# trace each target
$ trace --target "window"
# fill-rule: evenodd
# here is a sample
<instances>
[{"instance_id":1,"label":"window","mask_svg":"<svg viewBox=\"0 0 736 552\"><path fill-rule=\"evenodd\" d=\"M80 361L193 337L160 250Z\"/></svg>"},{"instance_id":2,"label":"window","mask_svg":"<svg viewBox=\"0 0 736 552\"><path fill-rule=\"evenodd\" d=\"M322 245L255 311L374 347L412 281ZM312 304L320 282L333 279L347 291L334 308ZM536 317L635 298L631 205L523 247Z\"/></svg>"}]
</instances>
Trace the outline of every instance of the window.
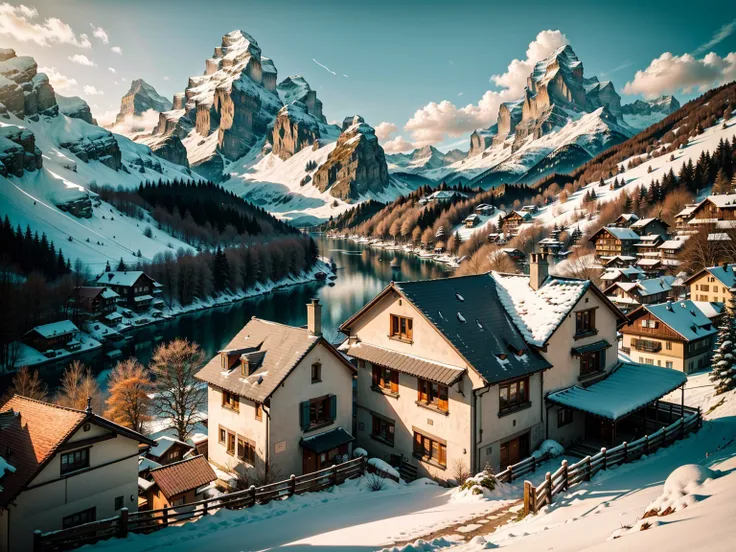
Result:
<instances>
[{"instance_id":1,"label":"window","mask_svg":"<svg viewBox=\"0 0 736 552\"><path fill-rule=\"evenodd\" d=\"M82 524L91 522L96 520L96 508L93 507L89 509L64 517L62 523L62 528L66 529L77 526Z\"/></svg>"},{"instance_id":2,"label":"window","mask_svg":"<svg viewBox=\"0 0 736 552\"><path fill-rule=\"evenodd\" d=\"M396 371L389 368L373 365L372 369L373 385L374 389L384 390L397 395L399 391L399 373Z\"/></svg>"},{"instance_id":3,"label":"window","mask_svg":"<svg viewBox=\"0 0 736 552\"><path fill-rule=\"evenodd\" d=\"M227 433L227 437L226 452L231 455L235 455L235 450L236 434L228 430Z\"/></svg>"},{"instance_id":4,"label":"window","mask_svg":"<svg viewBox=\"0 0 736 552\"><path fill-rule=\"evenodd\" d=\"M516 409L529 403L529 378L522 379L499 384L499 413L504 413Z\"/></svg>"},{"instance_id":5,"label":"window","mask_svg":"<svg viewBox=\"0 0 736 552\"><path fill-rule=\"evenodd\" d=\"M168 452L166 456L167 461L171 462L176 461L180 458L181 458L181 450L177 448L175 448L175 449Z\"/></svg>"},{"instance_id":6,"label":"window","mask_svg":"<svg viewBox=\"0 0 736 552\"><path fill-rule=\"evenodd\" d=\"M648 358L644 360L647 365L654 365L654 359Z\"/></svg>"},{"instance_id":7,"label":"window","mask_svg":"<svg viewBox=\"0 0 736 552\"><path fill-rule=\"evenodd\" d=\"M222 406L230 409L235 411L239 411L239 396L226 390L223 390L222 395Z\"/></svg>"},{"instance_id":8,"label":"window","mask_svg":"<svg viewBox=\"0 0 736 552\"><path fill-rule=\"evenodd\" d=\"M241 460L250 463L251 465L255 465L255 442L239 435L237 437L237 457Z\"/></svg>"},{"instance_id":9,"label":"window","mask_svg":"<svg viewBox=\"0 0 736 552\"><path fill-rule=\"evenodd\" d=\"M672 342L666 341L665 344L665 349L668 350L672 350Z\"/></svg>"},{"instance_id":10,"label":"window","mask_svg":"<svg viewBox=\"0 0 736 552\"><path fill-rule=\"evenodd\" d=\"M86 448L67 453L61 455L61 476L71 472L89 467L89 448Z\"/></svg>"},{"instance_id":11,"label":"window","mask_svg":"<svg viewBox=\"0 0 736 552\"><path fill-rule=\"evenodd\" d=\"M707 292L709 291L709 285L701 285L700 287L700 291L704 291Z\"/></svg>"},{"instance_id":12,"label":"window","mask_svg":"<svg viewBox=\"0 0 736 552\"><path fill-rule=\"evenodd\" d=\"M604 371L604 366L603 359L604 351L594 351L592 352L583 353L580 357L580 375L583 376Z\"/></svg>"},{"instance_id":13,"label":"window","mask_svg":"<svg viewBox=\"0 0 736 552\"><path fill-rule=\"evenodd\" d=\"M318 427L330 424L336 419L336 411L337 407L335 395L327 395L322 397L314 399L301 403L300 416L300 422L303 431L308 431Z\"/></svg>"},{"instance_id":14,"label":"window","mask_svg":"<svg viewBox=\"0 0 736 552\"><path fill-rule=\"evenodd\" d=\"M321 382L321 371L322 365L318 362L311 365L311 382L314 383Z\"/></svg>"},{"instance_id":15,"label":"window","mask_svg":"<svg viewBox=\"0 0 736 552\"><path fill-rule=\"evenodd\" d=\"M260 420L262 420L263 408L263 407L262 403L255 402L255 419Z\"/></svg>"},{"instance_id":16,"label":"window","mask_svg":"<svg viewBox=\"0 0 736 552\"><path fill-rule=\"evenodd\" d=\"M576 335L584 334L595 331L595 309L587 309L589 310L580 311L575 313L576 319Z\"/></svg>"},{"instance_id":17,"label":"window","mask_svg":"<svg viewBox=\"0 0 736 552\"><path fill-rule=\"evenodd\" d=\"M422 379L418 379L418 401L420 404L424 404L435 407L444 412L448 412L448 387L437 383Z\"/></svg>"},{"instance_id":18,"label":"window","mask_svg":"<svg viewBox=\"0 0 736 552\"><path fill-rule=\"evenodd\" d=\"M656 329L658 326L658 322L655 320L649 320L645 319L641 321L641 326L644 328Z\"/></svg>"},{"instance_id":19,"label":"window","mask_svg":"<svg viewBox=\"0 0 736 552\"><path fill-rule=\"evenodd\" d=\"M124 496L116 496L114 500L114 510L119 510L123 508L124 504Z\"/></svg>"},{"instance_id":20,"label":"window","mask_svg":"<svg viewBox=\"0 0 736 552\"><path fill-rule=\"evenodd\" d=\"M226 430L220 426L218 434L218 441L219 443L224 445L226 441Z\"/></svg>"},{"instance_id":21,"label":"window","mask_svg":"<svg viewBox=\"0 0 736 552\"><path fill-rule=\"evenodd\" d=\"M176 507L184 505L184 498L186 497L179 497L181 498L177 498L171 501L171 505L172 507Z\"/></svg>"},{"instance_id":22,"label":"window","mask_svg":"<svg viewBox=\"0 0 736 552\"><path fill-rule=\"evenodd\" d=\"M422 460L445 468L447 464L446 451L446 442L433 437L427 436L415 430L414 435L414 455Z\"/></svg>"},{"instance_id":23,"label":"window","mask_svg":"<svg viewBox=\"0 0 736 552\"><path fill-rule=\"evenodd\" d=\"M390 337L412 341L413 337L413 320L410 318L391 314L390 317Z\"/></svg>"},{"instance_id":24,"label":"window","mask_svg":"<svg viewBox=\"0 0 736 552\"><path fill-rule=\"evenodd\" d=\"M671 361L666 361L666 368L668 368L672 369L673 367L673 362Z\"/></svg>"},{"instance_id":25,"label":"window","mask_svg":"<svg viewBox=\"0 0 736 552\"><path fill-rule=\"evenodd\" d=\"M573 410L568 408L562 408L557 411L557 427L560 428L570 424L573 420Z\"/></svg>"},{"instance_id":26,"label":"window","mask_svg":"<svg viewBox=\"0 0 736 552\"><path fill-rule=\"evenodd\" d=\"M394 422L375 415L372 415L372 425L371 436L376 439L384 442L393 446L394 442L394 438L395 426Z\"/></svg>"}]
</instances>

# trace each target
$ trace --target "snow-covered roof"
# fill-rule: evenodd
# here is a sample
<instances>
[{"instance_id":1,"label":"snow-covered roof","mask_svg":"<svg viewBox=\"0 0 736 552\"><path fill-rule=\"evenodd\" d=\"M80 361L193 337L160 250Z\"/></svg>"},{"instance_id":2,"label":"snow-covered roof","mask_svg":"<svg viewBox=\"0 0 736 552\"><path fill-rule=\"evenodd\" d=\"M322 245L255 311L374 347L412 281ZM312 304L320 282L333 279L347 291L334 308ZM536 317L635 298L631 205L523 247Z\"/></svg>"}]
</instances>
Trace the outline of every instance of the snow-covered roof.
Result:
<instances>
[{"instance_id":1,"label":"snow-covered roof","mask_svg":"<svg viewBox=\"0 0 736 552\"><path fill-rule=\"evenodd\" d=\"M732 208L736 209L736 192L731 194L721 194L708 196L704 201L709 201L720 208Z\"/></svg>"},{"instance_id":2,"label":"snow-covered roof","mask_svg":"<svg viewBox=\"0 0 736 552\"><path fill-rule=\"evenodd\" d=\"M719 303L712 302L698 301L691 301L701 312L711 320L721 314L725 308L723 304Z\"/></svg>"},{"instance_id":3,"label":"snow-covered roof","mask_svg":"<svg viewBox=\"0 0 736 552\"><path fill-rule=\"evenodd\" d=\"M661 239L661 236L657 234L648 234L646 235L640 236L640 243L635 244L635 246L652 246L651 242L655 242Z\"/></svg>"},{"instance_id":4,"label":"snow-covered roof","mask_svg":"<svg viewBox=\"0 0 736 552\"><path fill-rule=\"evenodd\" d=\"M631 228L644 228L651 223L658 221L667 227L666 223L655 217L651 218L646 218L638 220L632 224L631 223Z\"/></svg>"},{"instance_id":5,"label":"snow-covered roof","mask_svg":"<svg viewBox=\"0 0 736 552\"><path fill-rule=\"evenodd\" d=\"M103 273L96 282L101 285L116 285L126 287L133 286L136 282L144 273L143 271L112 271Z\"/></svg>"},{"instance_id":6,"label":"snow-covered roof","mask_svg":"<svg viewBox=\"0 0 736 552\"><path fill-rule=\"evenodd\" d=\"M736 262L729 265L727 264L717 266L709 267L705 269L707 271L718 280L722 284L729 288L736 286Z\"/></svg>"},{"instance_id":7,"label":"snow-covered roof","mask_svg":"<svg viewBox=\"0 0 736 552\"><path fill-rule=\"evenodd\" d=\"M669 240L664 242L657 247L660 249L681 249L685 242L686 241L677 239Z\"/></svg>"},{"instance_id":8,"label":"snow-covered roof","mask_svg":"<svg viewBox=\"0 0 736 552\"><path fill-rule=\"evenodd\" d=\"M585 388L574 386L548 395L547 400L558 405L589 413L611 420L616 420L664 396L687 382L687 377L683 372L656 366L624 362L620 364L608 377Z\"/></svg>"},{"instance_id":9,"label":"snow-covered roof","mask_svg":"<svg viewBox=\"0 0 736 552\"><path fill-rule=\"evenodd\" d=\"M645 305L642 307L684 338L689 341L697 340L716 333L717 331L713 326L711 320L690 300L684 300L675 302L670 301L654 305Z\"/></svg>"},{"instance_id":10,"label":"snow-covered roof","mask_svg":"<svg viewBox=\"0 0 736 552\"><path fill-rule=\"evenodd\" d=\"M505 274L494 272L492 274L497 283L498 295L504 307L515 323L528 343L542 347L590 286L590 282L586 280L576 280L551 277L536 291L530 287L529 276Z\"/></svg>"},{"instance_id":11,"label":"snow-covered roof","mask_svg":"<svg viewBox=\"0 0 736 552\"><path fill-rule=\"evenodd\" d=\"M661 276L663 277L640 280L630 283L617 283L618 286L627 291L634 288L638 288L639 294L643 297L659 293L668 292L672 289L672 284L675 280L675 276ZM623 286L631 286L628 290Z\"/></svg>"},{"instance_id":12,"label":"snow-covered roof","mask_svg":"<svg viewBox=\"0 0 736 552\"><path fill-rule=\"evenodd\" d=\"M606 231L612 235L616 238L620 240L639 240L639 235L635 232L629 228L619 227L603 227L595 234L597 234L601 231Z\"/></svg>"},{"instance_id":13,"label":"snow-covered roof","mask_svg":"<svg viewBox=\"0 0 736 552\"><path fill-rule=\"evenodd\" d=\"M187 443L165 435L156 439L157 445L151 448L149 452L151 455L160 458L173 446L176 444L184 445L182 446L189 448L192 446Z\"/></svg>"},{"instance_id":14,"label":"snow-covered roof","mask_svg":"<svg viewBox=\"0 0 736 552\"><path fill-rule=\"evenodd\" d=\"M65 320L57 322L51 323L35 327L32 331L47 339L51 337L76 333L80 331L78 327L69 320Z\"/></svg>"},{"instance_id":15,"label":"snow-covered roof","mask_svg":"<svg viewBox=\"0 0 736 552\"><path fill-rule=\"evenodd\" d=\"M638 221L639 217L635 214L631 213L622 213L616 220L620 219L627 222L634 221Z\"/></svg>"},{"instance_id":16,"label":"snow-covered roof","mask_svg":"<svg viewBox=\"0 0 736 552\"><path fill-rule=\"evenodd\" d=\"M139 456L138 470L139 472L156 468L161 467L161 464L150 459L144 456Z\"/></svg>"},{"instance_id":17,"label":"snow-covered roof","mask_svg":"<svg viewBox=\"0 0 736 552\"><path fill-rule=\"evenodd\" d=\"M636 267L627 267L625 268L611 268L607 269L601 277L601 280L613 280L617 278L622 275L629 277L639 277L644 274L642 270Z\"/></svg>"},{"instance_id":18,"label":"snow-covered roof","mask_svg":"<svg viewBox=\"0 0 736 552\"><path fill-rule=\"evenodd\" d=\"M652 267L658 264L660 264L661 261L658 259L654 259L642 258L637 261L637 265L641 266Z\"/></svg>"}]
</instances>

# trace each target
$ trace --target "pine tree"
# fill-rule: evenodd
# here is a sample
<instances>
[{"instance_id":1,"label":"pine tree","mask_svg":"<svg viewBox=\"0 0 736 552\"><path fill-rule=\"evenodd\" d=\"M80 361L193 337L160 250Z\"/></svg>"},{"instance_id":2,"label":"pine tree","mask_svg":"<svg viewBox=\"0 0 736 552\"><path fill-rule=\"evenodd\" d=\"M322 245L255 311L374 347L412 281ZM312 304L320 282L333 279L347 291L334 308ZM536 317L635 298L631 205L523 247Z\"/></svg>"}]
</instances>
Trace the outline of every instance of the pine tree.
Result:
<instances>
[{"instance_id":1,"label":"pine tree","mask_svg":"<svg viewBox=\"0 0 736 552\"><path fill-rule=\"evenodd\" d=\"M715 386L716 394L720 394L736 387L736 296L732 292L728 306L725 310L719 332L714 355L712 361L712 371L710 377Z\"/></svg>"},{"instance_id":2,"label":"pine tree","mask_svg":"<svg viewBox=\"0 0 736 552\"><path fill-rule=\"evenodd\" d=\"M122 257L121 257L116 269L116 271L123 272L127 271L127 267Z\"/></svg>"}]
</instances>

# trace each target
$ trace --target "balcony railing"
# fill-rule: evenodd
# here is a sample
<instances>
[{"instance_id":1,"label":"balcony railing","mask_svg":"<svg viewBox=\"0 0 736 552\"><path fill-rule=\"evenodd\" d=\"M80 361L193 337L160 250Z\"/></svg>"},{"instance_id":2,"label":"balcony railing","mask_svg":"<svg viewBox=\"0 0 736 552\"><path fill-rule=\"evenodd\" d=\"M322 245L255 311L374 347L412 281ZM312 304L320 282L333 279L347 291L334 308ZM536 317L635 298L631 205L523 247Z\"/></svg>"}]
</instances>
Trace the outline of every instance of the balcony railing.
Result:
<instances>
[{"instance_id":1,"label":"balcony railing","mask_svg":"<svg viewBox=\"0 0 736 552\"><path fill-rule=\"evenodd\" d=\"M662 346L660 342L649 341L647 340L632 339L631 344L633 348L639 351L646 352L657 352L661 350Z\"/></svg>"}]
</instances>

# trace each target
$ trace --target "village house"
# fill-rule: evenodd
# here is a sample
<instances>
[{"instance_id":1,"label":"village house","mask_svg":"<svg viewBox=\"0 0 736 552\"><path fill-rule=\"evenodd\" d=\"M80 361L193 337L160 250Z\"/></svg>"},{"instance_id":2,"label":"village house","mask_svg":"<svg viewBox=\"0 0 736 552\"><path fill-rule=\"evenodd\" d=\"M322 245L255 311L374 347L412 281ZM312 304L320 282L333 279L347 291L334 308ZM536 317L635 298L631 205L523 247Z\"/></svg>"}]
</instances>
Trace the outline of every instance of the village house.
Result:
<instances>
[{"instance_id":1,"label":"village house","mask_svg":"<svg viewBox=\"0 0 736 552\"><path fill-rule=\"evenodd\" d=\"M661 251L659 249L659 245L664 242L662 236L655 234L649 234L640 236L640 241L634 244L636 255L639 259L644 258L649 258L660 259L661 255Z\"/></svg>"},{"instance_id":2,"label":"village house","mask_svg":"<svg viewBox=\"0 0 736 552\"><path fill-rule=\"evenodd\" d=\"M42 353L59 349L65 349L69 351L76 351L80 349L81 343L79 340L80 331L78 327L69 320L61 321L37 326L27 332L22 338L22 342Z\"/></svg>"},{"instance_id":3,"label":"village house","mask_svg":"<svg viewBox=\"0 0 736 552\"><path fill-rule=\"evenodd\" d=\"M111 289L120 296L119 304L138 312L146 311L151 307L158 289L156 282L142 271L112 271L104 272L97 280L97 284Z\"/></svg>"},{"instance_id":4,"label":"village house","mask_svg":"<svg viewBox=\"0 0 736 552\"><path fill-rule=\"evenodd\" d=\"M480 216L474 213L465 218L463 221L464 226L467 228L472 228L478 225L481 221Z\"/></svg>"},{"instance_id":5,"label":"village house","mask_svg":"<svg viewBox=\"0 0 736 552\"><path fill-rule=\"evenodd\" d=\"M661 263L666 266L679 266L681 260L679 259L686 241L687 236L682 236L677 238L664 241L658 247L660 254Z\"/></svg>"},{"instance_id":6,"label":"village house","mask_svg":"<svg viewBox=\"0 0 736 552\"><path fill-rule=\"evenodd\" d=\"M620 227L630 227L634 223L640 219L636 214L630 213L623 213L613 222L613 226Z\"/></svg>"},{"instance_id":7,"label":"village house","mask_svg":"<svg viewBox=\"0 0 736 552\"><path fill-rule=\"evenodd\" d=\"M657 235L664 239L668 238L668 231L669 225L665 222L658 218L643 218L645 219L640 219L632 223L629 227L631 229L641 236L652 235L652 234Z\"/></svg>"},{"instance_id":8,"label":"village house","mask_svg":"<svg viewBox=\"0 0 736 552\"><path fill-rule=\"evenodd\" d=\"M604 286L609 286L617 282L632 282L646 278L643 270L635 266L631 267L623 268L613 268L607 269L601 274L600 279Z\"/></svg>"},{"instance_id":9,"label":"village house","mask_svg":"<svg viewBox=\"0 0 736 552\"><path fill-rule=\"evenodd\" d=\"M164 435L155 439L156 445L150 448L146 454L147 458L160 465L165 465L177 462L183 459L194 450L194 446L169 436Z\"/></svg>"},{"instance_id":10,"label":"village house","mask_svg":"<svg viewBox=\"0 0 736 552\"><path fill-rule=\"evenodd\" d=\"M75 289L74 300L76 309L81 318L88 320L95 320L107 316L116 311L117 303L120 297L116 292L109 288L98 286L80 286Z\"/></svg>"},{"instance_id":11,"label":"village house","mask_svg":"<svg viewBox=\"0 0 736 552\"><path fill-rule=\"evenodd\" d=\"M175 508L203 499L206 491L212 487L218 477L204 456L199 455L189 459L178 461L164 466L156 467L150 470L150 482L145 491L147 509L154 510L165 508Z\"/></svg>"},{"instance_id":12,"label":"village house","mask_svg":"<svg viewBox=\"0 0 736 552\"><path fill-rule=\"evenodd\" d=\"M674 369L688 374L704 368L709 365L717 330L710 319L690 300L670 301L654 305L643 305L628 314L629 322L621 328L622 340L622 350L636 362Z\"/></svg>"},{"instance_id":13,"label":"village house","mask_svg":"<svg viewBox=\"0 0 736 552\"><path fill-rule=\"evenodd\" d=\"M605 377L617 364L615 349L606 355L606 350L615 346L617 324L625 318L591 282L549 276L546 256L536 253L530 263L530 276L493 273L428 281L392 283L339 328L348 338L342 347L358 363L357 436L359 446L401 468L402 477L429 476L445 480L453 478L453 466L460 464L476 472L488 464L497 469L526 458L546 438L572 441L584 432L584 416L545 407L545 393L579 384L589 385Z\"/></svg>"},{"instance_id":14,"label":"village house","mask_svg":"<svg viewBox=\"0 0 736 552\"><path fill-rule=\"evenodd\" d=\"M736 193L731 194L721 194L708 196L694 207L687 207L677 215L677 219L687 219L687 226L692 230L696 230L699 225L710 225L723 230L736 228Z\"/></svg>"},{"instance_id":15,"label":"village house","mask_svg":"<svg viewBox=\"0 0 736 552\"><path fill-rule=\"evenodd\" d=\"M208 452L210 461L226 471L261 477L268 473L285 478L322 469L349 458L353 436L353 381L355 369L321 334L321 304L315 299L307 305L307 328L297 328L254 318L196 376L208 384Z\"/></svg>"},{"instance_id":16,"label":"village house","mask_svg":"<svg viewBox=\"0 0 736 552\"><path fill-rule=\"evenodd\" d=\"M689 296L693 301L714 302L723 303L727 305L730 299L736 292L736 263L730 264L725 263L721 265L705 268L685 280L684 285L689 288Z\"/></svg>"},{"instance_id":17,"label":"village house","mask_svg":"<svg viewBox=\"0 0 736 552\"><path fill-rule=\"evenodd\" d=\"M426 197L426 202L435 202L443 204L450 203L463 198L467 196L463 193L452 190L438 190Z\"/></svg>"},{"instance_id":18,"label":"village house","mask_svg":"<svg viewBox=\"0 0 736 552\"><path fill-rule=\"evenodd\" d=\"M487 216L493 214L495 211L495 207L492 205L481 203L475 207L475 213L479 215Z\"/></svg>"},{"instance_id":19,"label":"village house","mask_svg":"<svg viewBox=\"0 0 736 552\"><path fill-rule=\"evenodd\" d=\"M646 278L655 278L662 274L664 267L660 258L643 257L638 259L636 262L636 266L643 272Z\"/></svg>"},{"instance_id":20,"label":"village house","mask_svg":"<svg viewBox=\"0 0 736 552\"><path fill-rule=\"evenodd\" d=\"M501 231L507 235L517 235L520 225L532 221L532 216L529 212L511 211L509 213L499 218L498 224Z\"/></svg>"},{"instance_id":21,"label":"village house","mask_svg":"<svg viewBox=\"0 0 736 552\"><path fill-rule=\"evenodd\" d=\"M602 263L605 269L618 268L626 268L638 264L637 257L628 255L615 255L610 257L601 258ZM639 259L642 261L647 259Z\"/></svg>"},{"instance_id":22,"label":"village house","mask_svg":"<svg viewBox=\"0 0 736 552\"><path fill-rule=\"evenodd\" d=\"M0 551L6 552L31 550L34 530L48 532L118 515L121 509L137 510L138 455L141 446L151 446L156 443L142 435L94 414L89 406L85 412L15 395L0 406L0 454L15 470L4 475L0 481Z\"/></svg>"},{"instance_id":23,"label":"village house","mask_svg":"<svg viewBox=\"0 0 736 552\"><path fill-rule=\"evenodd\" d=\"M692 229L688 224L692 217L692 213L699 204L687 204L684 209L675 215L675 228L678 234L679 235L688 234L692 233Z\"/></svg>"},{"instance_id":24,"label":"village house","mask_svg":"<svg viewBox=\"0 0 736 552\"><path fill-rule=\"evenodd\" d=\"M600 259L605 260L618 256L630 257L635 259L636 250L633 245L640 241L640 236L635 232L629 228L603 226L589 239L595 245L596 257Z\"/></svg>"},{"instance_id":25,"label":"village house","mask_svg":"<svg viewBox=\"0 0 736 552\"><path fill-rule=\"evenodd\" d=\"M668 298L673 298L673 292L672 283L676 278L673 276L663 276L658 278L638 280L634 282L617 282L610 286L604 289L604 292L612 302L625 313L643 304L651 304L663 302Z\"/></svg>"}]
</instances>

